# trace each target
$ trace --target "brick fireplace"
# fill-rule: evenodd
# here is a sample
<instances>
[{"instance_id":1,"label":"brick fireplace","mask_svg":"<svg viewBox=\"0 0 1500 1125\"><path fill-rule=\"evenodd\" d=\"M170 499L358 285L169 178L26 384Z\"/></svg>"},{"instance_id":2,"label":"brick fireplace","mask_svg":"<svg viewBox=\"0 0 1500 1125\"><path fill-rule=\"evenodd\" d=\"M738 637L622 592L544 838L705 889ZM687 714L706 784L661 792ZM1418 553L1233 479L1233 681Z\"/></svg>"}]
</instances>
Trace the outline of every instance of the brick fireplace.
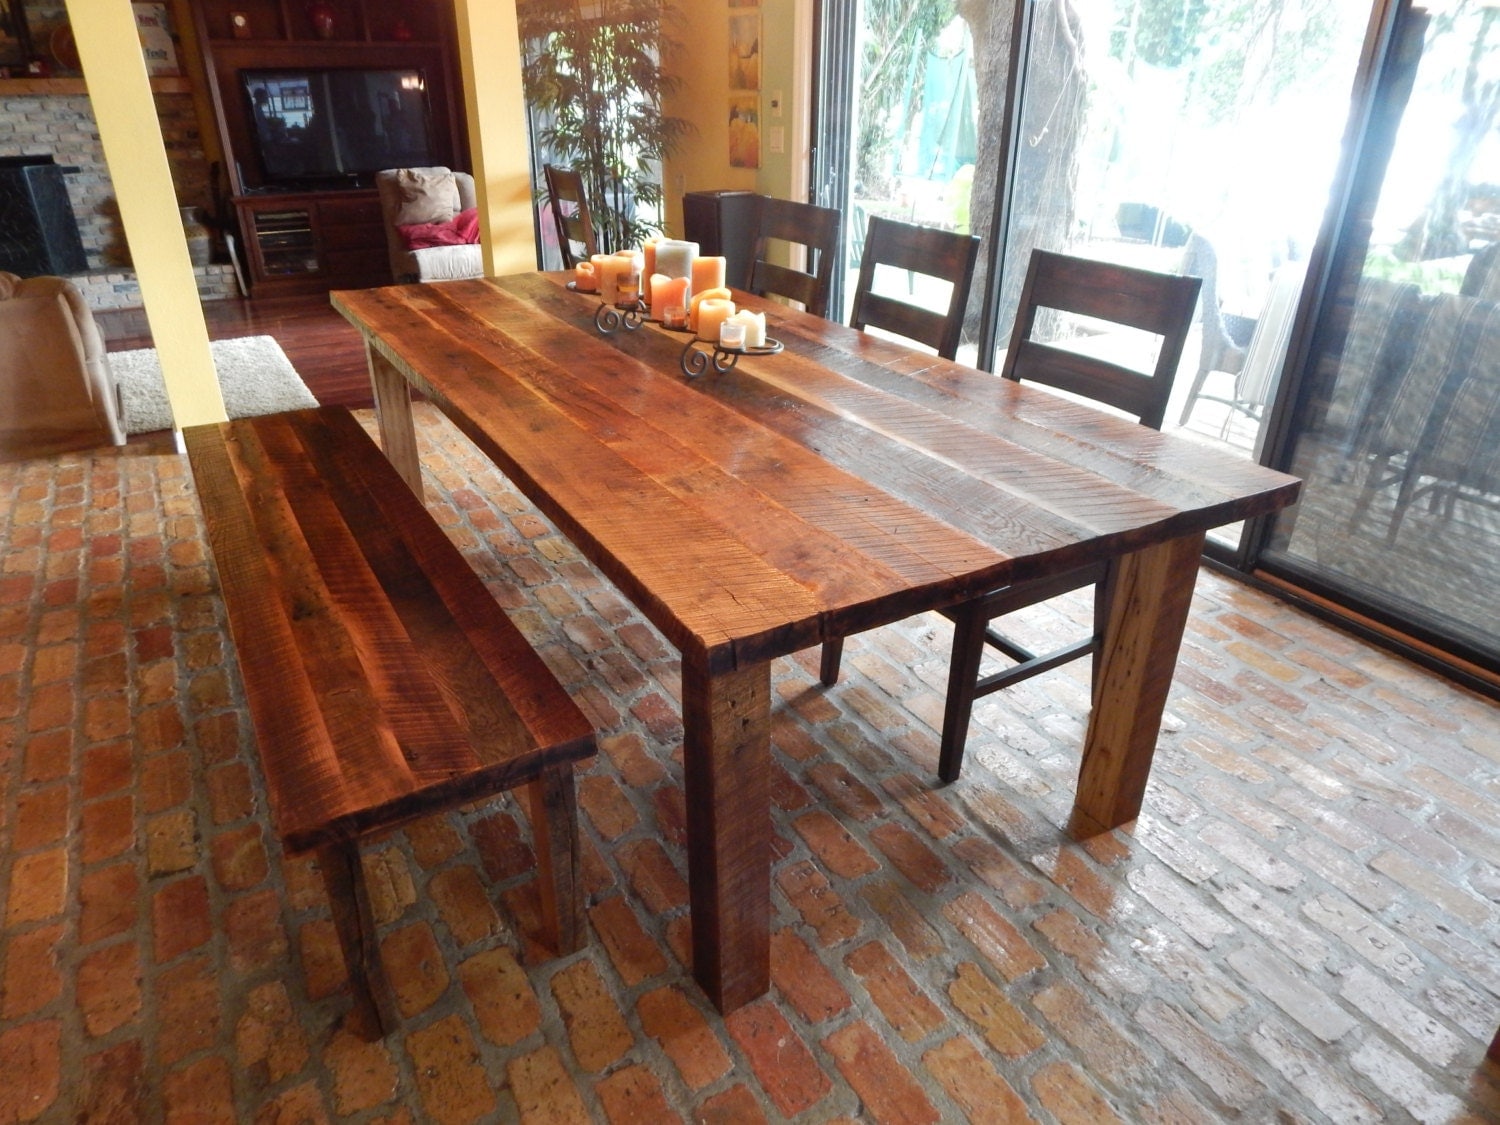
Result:
<instances>
[{"instance_id":1,"label":"brick fireplace","mask_svg":"<svg viewBox=\"0 0 1500 1125\"><path fill-rule=\"evenodd\" d=\"M60 165L78 168L64 177L87 262L87 272L72 277L95 309L139 306L140 299L89 98L86 94L50 93L0 94L0 157L48 154ZM154 98L179 205L207 207L210 203L209 166L203 150L191 94L159 93ZM227 297L235 291L232 269L227 265L213 264L195 268L200 294L206 300Z\"/></svg>"}]
</instances>

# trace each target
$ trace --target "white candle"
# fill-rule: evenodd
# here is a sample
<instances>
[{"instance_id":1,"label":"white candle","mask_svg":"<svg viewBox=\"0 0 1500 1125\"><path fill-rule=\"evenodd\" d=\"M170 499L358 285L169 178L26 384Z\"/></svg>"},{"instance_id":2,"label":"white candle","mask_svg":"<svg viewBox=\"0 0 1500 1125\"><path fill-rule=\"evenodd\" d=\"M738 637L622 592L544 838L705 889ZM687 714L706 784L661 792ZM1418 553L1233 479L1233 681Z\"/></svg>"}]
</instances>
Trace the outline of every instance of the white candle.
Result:
<instances>
[{"instance_id":1,"label":"white candle","mask_svg":"<svg viewBox=\"0 0 1500 1125\"><path fill-rule=\"evenodd\" d=\"M690 278L692 274L692 263L699 253L699 243L676 240L663 240L656 245L655 271L670 277Z\"/></svg>"},{"instance_id":2,"label":"white candle","mask_svg":"<svg viewBox=\"0 0 1500 1125\"><path fill-rule=\"evenodd\" d=\"M737 312L733 318L733 322L744 329L744 341L743 346L747 348L760 348L766 345L765 314L745 309Z\"/></svg>"},{"instance_id":3,"label":"white candle","mask_svg":"<svg viewBox=\"0 0 1500 1125\"><path fill-rule=\"evenodd\" d=\"M736 307L732 300L711 298L704 301L699 305L696 335L698 339L716 343L719 338L719 330L722 323L734 315Z\"/></svg>"}]
</instances>

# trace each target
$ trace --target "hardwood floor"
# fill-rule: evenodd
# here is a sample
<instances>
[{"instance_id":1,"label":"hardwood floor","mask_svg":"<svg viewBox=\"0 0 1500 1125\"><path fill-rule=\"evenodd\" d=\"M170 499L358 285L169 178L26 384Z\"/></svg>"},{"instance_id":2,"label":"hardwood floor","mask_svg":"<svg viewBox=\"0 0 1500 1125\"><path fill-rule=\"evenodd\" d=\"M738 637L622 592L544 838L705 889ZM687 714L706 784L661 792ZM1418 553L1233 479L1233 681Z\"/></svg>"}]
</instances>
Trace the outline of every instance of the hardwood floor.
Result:
<instances>
[{"instance_id":1,"label":"hardwood floor","mask_svg":"<svg viewBox=\"0 0 1500 1125\"><path fill-rule=\"evenodd\" d=\"M363 347L358 333L330 306L326 293L256 300L232 299L206 302L203 307L211 340L265 334L275 338L315 397L323 404L360 408L373 405ZM97 311L95 319L111 352L154 346L143 309Z\"/></svg>"}]
</instances>

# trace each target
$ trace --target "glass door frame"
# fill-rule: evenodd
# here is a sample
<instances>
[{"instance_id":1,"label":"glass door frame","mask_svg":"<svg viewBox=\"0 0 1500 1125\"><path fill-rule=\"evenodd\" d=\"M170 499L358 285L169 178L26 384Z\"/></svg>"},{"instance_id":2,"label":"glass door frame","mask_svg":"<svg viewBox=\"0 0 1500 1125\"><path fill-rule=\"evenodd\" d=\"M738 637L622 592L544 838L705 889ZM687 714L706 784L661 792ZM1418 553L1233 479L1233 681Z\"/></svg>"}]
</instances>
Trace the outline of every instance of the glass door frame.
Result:
<instances>
[{"instance_id":1,"label":"glass door frame","mask_svg":"<svg viewBox=\"0 0 1500 1125\"><path fill-rule=\"evenodd\" d=\"M1384 181L1392 143L1406 108L1406 98L1394 99L1390 93L1402 79L1403 50L1421 51L1423 42L1408 35L1416 5L1410 0L1377 0L1356 77L1340 163L1323 223L1309 260L1309 281L1294 321L1281 384L1267 412L1263 464L1284 471L1293 470L1300 420L1308 415L1317 386L1314 370L1331 343L1319 326L1321 310L1337 297L1337 283L1349 272L1352 248L1342 238L1352 225L1369 219ZM1216 550L1210 542L1207 558L1263 584L1308 611L1487 696L1500 699L1500 669L1492 659L1447 633L1368 601L1293 558L1267 554L1280 517L1267 516L1248 523L1238 551Z\"/></svg>"}]
</instances>

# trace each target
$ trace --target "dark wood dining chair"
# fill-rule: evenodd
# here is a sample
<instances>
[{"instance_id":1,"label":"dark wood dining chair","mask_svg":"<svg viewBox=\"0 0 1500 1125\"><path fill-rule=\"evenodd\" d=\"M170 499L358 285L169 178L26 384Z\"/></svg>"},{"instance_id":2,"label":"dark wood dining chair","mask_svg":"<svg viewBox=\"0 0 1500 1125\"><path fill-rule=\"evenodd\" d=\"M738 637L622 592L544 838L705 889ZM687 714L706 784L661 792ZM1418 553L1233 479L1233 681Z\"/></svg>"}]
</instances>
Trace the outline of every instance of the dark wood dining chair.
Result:
<instances>
[{"instance_id":1,"label":"dark wood dining chair","mask_svg":"<svg viewBox=\"0 0 1500 1125\"><path fill-rule=\"evenodd\" d=\"M755 240L748 289L758 296L777 296L801 303L810 314L827 317L834 268L838 261L842 216L837 210L811 204L767 197L760 201L757 236ZM769 243L773 240L804 246L807 251L809 268L805 271L778 264L768 259Z\"/></svg>"},{"instance_id":2,"label":"dark wood dining chair","mask_svg":"<svg viewBox=\"0 0 1500 1125\"><path fill-rule=\"evenodd\" d=\"M870 216L862 250L861 261L850 324L857 330L872 326L934 348L942 358L954 359L959 345L979 244L977 237ZM940 312L873 291L876 268L883 265L952 282L952 290L946 311Z\"/></svg>"},{"instance_id":3,"label":"dark wood dining chair","mask_svg":"<svg viewBox=\"0 0 1500 1125\"><path fill-rule=\"evenodd\" d=\"M1199 278L1170 275L1037 250L1033 252L1001 373L1006 379L1039 383L1107 405L1137 418L1143 424L1159 430L1193 319L1200 283ZM939 778L948 783L959 778L972 708L979 698L1091 653L1097 675L1101 638L1110 612L1105 595L1107 563L1094 563L999 589L942 611L955 625L939 761ZM1160 336L1156 362L1149 372L1031 338L1039 310L1049 309ZM1036 653L992 625L1000 617L1090 585L1096 587L1093 629L1088 637L1043 654ZM837 681L839 642L828 642L823 651L823 682ZM987 645L1016 663L981 677L980 668Z\"/></svg>"},{"instance_id":4,"label":"dark wood dining chair","mask_svg":"<svg viewBox=\"0 0 1500 1125\"><path fill-rule=\"evenodd\" d=\"M586 261L599 251L581 174L573 170L544 165L544 174L551 210L553 214L564 268L571 269L580 261ZM574 244L582 247L581 252L575 251Z\"/></svg>"}]
</instances>

